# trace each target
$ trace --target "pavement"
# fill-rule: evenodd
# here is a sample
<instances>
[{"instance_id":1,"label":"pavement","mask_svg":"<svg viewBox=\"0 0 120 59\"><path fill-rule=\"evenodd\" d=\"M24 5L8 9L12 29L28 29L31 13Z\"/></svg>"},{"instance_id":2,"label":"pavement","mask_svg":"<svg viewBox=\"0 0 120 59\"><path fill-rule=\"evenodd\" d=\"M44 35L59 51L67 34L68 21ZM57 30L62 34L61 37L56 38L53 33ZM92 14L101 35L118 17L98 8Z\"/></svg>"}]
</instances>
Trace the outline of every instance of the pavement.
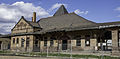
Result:
<instances>
[{"instance_id":1,"label":"pavement","mask_svg":"<svg viewBox=\"0 0 120 59\"><path fill-rule=\"evenodd\" d=\"M0 59L59 59L56 57L28 57L16 56L0 56Z\"/></svg>"},{"instance_id":2,"label":"pavement","mask_svg":"<svg viewBox=\"0 0 120 59\"><path fill-rule=\"evenodd\" d=\"M28 57L16 56L0 56L0 59L72 59L70 58L66 57L68 58L62 57ZM74 59L87 59L85 58L71 58ZM91 59L98 59L96 58L88 58Z\"/></svg>"}]
</instances>

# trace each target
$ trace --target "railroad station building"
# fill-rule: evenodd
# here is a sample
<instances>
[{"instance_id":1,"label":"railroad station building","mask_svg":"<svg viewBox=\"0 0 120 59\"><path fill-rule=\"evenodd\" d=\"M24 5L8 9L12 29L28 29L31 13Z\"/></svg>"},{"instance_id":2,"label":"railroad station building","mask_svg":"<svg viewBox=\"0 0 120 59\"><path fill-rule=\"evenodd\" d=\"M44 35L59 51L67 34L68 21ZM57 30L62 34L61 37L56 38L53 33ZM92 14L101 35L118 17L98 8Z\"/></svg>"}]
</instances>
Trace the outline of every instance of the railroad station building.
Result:
<instances>
[{"instance_id":1,"label":"railroad station building","mask_svg":"<svg viewBox=\"0 0 120 59\"><path fill-rule=\"evenodd\" d=\"M33 16L31 20L31 21L26 20L24 16L22 16L18 22L11 31L11 46L10 46L12 51L21 51L34 52L34 51L38 52L42 51L46 51L46 50L48 47L50 51L67 51L71 49L71 47L73 51L107 51L111 51L113 54L120 53L120 22L114 22L98 23L88 20L74 13L75 12L70 13L68 12L64 6L65 5L61 5L61 7L57 10L53 16L45 18L41 18L40 20L36 21L36 12L33 12Z\"/></svg>"}]
</instances>

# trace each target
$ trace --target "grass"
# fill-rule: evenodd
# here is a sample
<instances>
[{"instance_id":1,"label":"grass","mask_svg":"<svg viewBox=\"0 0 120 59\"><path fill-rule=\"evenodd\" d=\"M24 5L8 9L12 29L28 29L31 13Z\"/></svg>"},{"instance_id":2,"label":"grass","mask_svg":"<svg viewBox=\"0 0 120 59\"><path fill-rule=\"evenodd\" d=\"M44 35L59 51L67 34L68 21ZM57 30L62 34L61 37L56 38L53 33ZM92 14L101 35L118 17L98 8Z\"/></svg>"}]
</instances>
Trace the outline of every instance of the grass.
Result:
<instances>
[{"instance_id":1,"label":"grass","mask_svg":"<svg viewBox=\"0 0 120 59\"><path fill-rule=\"evenodd\" d=\"M102 56L90 55L81 55L76 54L72 55L72 56L72 57L77 58L96 58L101 59L102 57ZM71 55L69 54L64 54L58 53L60 54L54 53L49 53L48 56L55 56L66 57L70 57ZM29 54L33 56L35 55L40 56L47 56L47 53L38 53L33 52L29 53L22 53L25 54ZM105 56L102 58L107 59L120 59L120 57L113 57L109 56Z\"/></svg>"},{"instance_id":2,"label":"grass","mask_svg":"<svg viewBox=\"0 0 120 59\"><path fill-rule=\"evenodd\" d=\"M33 52L27 53L29 52L25 52L23 53L17 53L17 55L22 55L27 56L25 55L36 56L41 56L46 57L47 55L47 53L39 53ZM72 55L72 56L72 57L77 58L94 58L101 59L102 57L102 56L90 55L81 55L76 54ZM66 57L70 57L71 55L69 54L64 54L58 53L60 54L56 53L49 53L48 56L55 56ZM113 57L109 56L105 56L102 58L107 59L120 59L120 57ZM12 53L9 51L0 51L0 54L5 53L3 54Z\"/></svg>"},{"instance_id":3,"label":"grass","mask_svg":"<svg viewBox=\"0 0 120 59\"><path fill-rule=\"evenodd\" d=\"M0 51L0 53L12 53L9 51Z\"/></svg>"}]
</instances>

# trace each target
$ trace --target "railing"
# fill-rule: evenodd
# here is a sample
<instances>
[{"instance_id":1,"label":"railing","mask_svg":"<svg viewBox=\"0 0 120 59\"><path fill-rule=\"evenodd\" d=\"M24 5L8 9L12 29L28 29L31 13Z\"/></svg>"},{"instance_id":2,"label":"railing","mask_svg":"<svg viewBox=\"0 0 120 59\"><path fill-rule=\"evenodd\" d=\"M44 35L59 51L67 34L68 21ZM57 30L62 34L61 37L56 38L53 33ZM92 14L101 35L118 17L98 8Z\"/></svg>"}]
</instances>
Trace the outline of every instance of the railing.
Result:
<instances>
[{"instance_id":1,"label":"railing","mask_svg":"<svg viewBox=\"0 0 120 59\"><path fill-rule=\"evenodd\" d=\"M95 47L93 46L86 46L88 47L82 46L75 46L69 43L70 44L63 44L55 45L51 45L51 46L47 44L48 45L44 45L34 44L32 48L30 45L25 45L28 47L21 47L23 48L19 47L16 47L15 49L16 53L15 51L13 55L16 56L16 55L19 56L32 56L36 57L36 56L41 58L38 59L45 57L49 59L48 57L50 57L54 59L54 58L57 59L70 59L68 58L75 59L91 59L89 58L94 59L98 59L109 58L110 59L109 55L110 56L111 56L111 52L107 51L101 51L95 50ZM36 59L38 58L33 58ZM110 58L112 59L112 57ZM21 52L22 51L24 52Z\"/></svg>"}]
</instances>

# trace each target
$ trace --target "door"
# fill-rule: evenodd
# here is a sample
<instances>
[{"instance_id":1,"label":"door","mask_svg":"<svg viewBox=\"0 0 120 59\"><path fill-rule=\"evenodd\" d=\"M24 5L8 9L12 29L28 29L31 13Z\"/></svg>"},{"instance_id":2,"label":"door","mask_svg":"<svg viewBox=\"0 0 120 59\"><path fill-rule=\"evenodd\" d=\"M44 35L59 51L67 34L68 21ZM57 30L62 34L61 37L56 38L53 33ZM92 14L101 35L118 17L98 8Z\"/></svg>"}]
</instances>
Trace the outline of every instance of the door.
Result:
<instances>
[{"instance_id":1,"label":"door","mask_svg":"<svg viewBox=\"0 0 120 59\"><path fill-rule=\"evenodd\" d=\"M62 50L67 50L67 40L62 40Z\"/></svg>"}]
</instances>

